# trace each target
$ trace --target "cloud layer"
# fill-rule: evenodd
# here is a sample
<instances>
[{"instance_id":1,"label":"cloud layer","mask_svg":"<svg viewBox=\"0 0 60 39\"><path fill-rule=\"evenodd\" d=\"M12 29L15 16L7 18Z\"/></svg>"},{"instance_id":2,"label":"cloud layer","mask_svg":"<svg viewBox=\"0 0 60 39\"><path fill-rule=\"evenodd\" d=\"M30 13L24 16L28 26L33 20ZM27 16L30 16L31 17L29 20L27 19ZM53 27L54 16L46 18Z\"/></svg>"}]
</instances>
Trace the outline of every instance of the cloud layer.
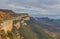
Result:
<instances>
[{"instance_id":1,"label":"cloud layer","mask_svg":"<svg viewBox=\"0 0 60 39\"><path fill-rule=\"evenodd\" d=\"M47 16L51 18L60 18L60 10L59 12L60 8L60 0L0 0L0 8L10 9L15 11L18 12L26 12L30 14L32 16Z\"/></svg>"}]
</instances>

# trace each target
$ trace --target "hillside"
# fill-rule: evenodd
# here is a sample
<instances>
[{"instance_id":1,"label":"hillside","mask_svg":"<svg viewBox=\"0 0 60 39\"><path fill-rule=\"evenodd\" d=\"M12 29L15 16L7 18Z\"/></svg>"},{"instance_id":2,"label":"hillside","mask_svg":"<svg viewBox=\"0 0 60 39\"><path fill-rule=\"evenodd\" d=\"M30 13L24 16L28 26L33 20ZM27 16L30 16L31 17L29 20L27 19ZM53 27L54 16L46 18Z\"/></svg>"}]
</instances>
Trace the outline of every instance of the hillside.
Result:
<instances>
[{"instance_id":1,"label":"hillside","mask_svg":"<svg viewBox=\"0 0 60 39\"><path fill-rule=\"evenodd\" d=\"M30 17L27 13L19 14L16 13L10 10L0 9L0 39L55 39L52 37L44 31L42 27L41 26L43 25L39 25L39 24L38 20L37 22L36 19L32 17L31 19ZM40 23L40 24L41 24L42 23Z\"/></svg>"},{"instance_id":2,"label":"hillside","mask_svg":"<svg viewBox=\"0 0 60 39\"><path fill-rule=\"evenodd\" d=\"M48 35L51 36L53 39L60 39L60 24L56 22L54 22L55 20L52 21L52 19L49 19L49 18L43 18L43 19L42 18L33 18L33 17L31 17L31 24L33 22L34 27L36 27L37 29L42 29L44 32L47 33ZM45 21L45 20L47 20ZM41 19L42 19L42 20ZM49 20L48 20L49 19ZM37 26L37 27L36 26Z\"/></svg>"},{"instance_id":3,"label":"hillside","mask_svg":"<svg viewBox=\"0 0 60 39\"><path fill-rule=\"evenodd\" d=\"M45 32L44 31L41 26L42 25L37 24L37 21L32 17L31 16L30 23L28 23L33 31L35 33L36 33L39 39L55 39L50 36Z\"/></svg>"},{"instance_id":4,"label":"hillside","mask_svg":"<svg viewBox=\"0 0 60 39\"><path fill-rule=\"evenodd\" d=\"M3 20L8 20L12 19L13 16L16 16L14 12L10 10L0 9L0 22L5 21Z\"/></svg>"}]
</instances>

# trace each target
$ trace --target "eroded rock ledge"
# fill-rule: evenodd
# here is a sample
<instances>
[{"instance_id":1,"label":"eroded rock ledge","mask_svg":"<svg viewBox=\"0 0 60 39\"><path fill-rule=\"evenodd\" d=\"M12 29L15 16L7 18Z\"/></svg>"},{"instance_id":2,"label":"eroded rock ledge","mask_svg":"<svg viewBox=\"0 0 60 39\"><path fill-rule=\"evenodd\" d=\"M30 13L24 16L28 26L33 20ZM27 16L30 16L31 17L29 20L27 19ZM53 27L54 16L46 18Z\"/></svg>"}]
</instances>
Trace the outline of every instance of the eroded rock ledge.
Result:
<instances>
[{"instance_id":1,"label":"eroded rock ledge","mask_svg":"<svg viewBox=\"0 0 60 39\"><path fill-rule=\"evenodd\" d=\"M0 31L1 34L0 35L0 38L2 38L1 35L3 34L4 36L4 34L1 32L2 30L6 35L9 31L9 33L12 32L11 34L16 32L16 30L18 35L18 30L20 34L20 28L22 24L23 26L28 24L24 21L26 21L30 20L30 18L28 14L26 13L22 13L18 14L14 12L11 10L4 9L0 9ZM17 39L20 37L18 36L17 36ZM7 39L9 37L5 38ZM13 33L13 31L14 31L14 32ZM8 36L9 36L9 35L8 34ZM15 39L15 38L14 37L14 39Z\"/></svg>"}]
</instances>

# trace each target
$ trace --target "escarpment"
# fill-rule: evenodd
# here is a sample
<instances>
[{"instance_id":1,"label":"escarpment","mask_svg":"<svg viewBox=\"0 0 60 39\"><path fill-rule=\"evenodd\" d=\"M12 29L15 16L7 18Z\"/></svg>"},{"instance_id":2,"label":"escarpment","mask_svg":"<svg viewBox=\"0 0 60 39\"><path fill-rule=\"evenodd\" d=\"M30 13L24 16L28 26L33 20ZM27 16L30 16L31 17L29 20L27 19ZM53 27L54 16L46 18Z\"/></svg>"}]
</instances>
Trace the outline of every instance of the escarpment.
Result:
<instances>
[{"instance_id":1,"label":"escarpment","mask_svg":"<svg viewBox=\"0 0 60 39\"><path fill-rule=\"evenodd\" d=\"M55 39L53 38L45 32L44 31L42 27L40 27L44 25L43 24L41 25L42 24L33 17L31 17L26 13L17 13L11 10L4 9L0 9L0 39ZM56 35L53 35L54 38Z\"/></svg>"},{"instance_id":2,"label":"escarpment","mask_svg":"<svg viewBox=\"0 0 60 39\"><path fill-rule=\"evenodd\" d=\"M6 10L6 9L0 9L0 33L2 33L2 34L0 34L0 38L3 39L3 36L6 37L4 39L6 38L6 39L22 39L22 37L20 37L20 27L21 27L21 25L27 25L27 23L25 21L27 21L30 20L30 18L29 15L27 13L26 14L25 13L20 13L20 14L18 14L10 10ZM4 32L3 34L2 32ZM1 32L1 31L3 31ZM3 35L1 36L1 35ZM18 34L19 34L19 35ZM4 35L5 35L5 36ZM12 37L11 37L12 36Z\"/></svg>"}]
</instances>

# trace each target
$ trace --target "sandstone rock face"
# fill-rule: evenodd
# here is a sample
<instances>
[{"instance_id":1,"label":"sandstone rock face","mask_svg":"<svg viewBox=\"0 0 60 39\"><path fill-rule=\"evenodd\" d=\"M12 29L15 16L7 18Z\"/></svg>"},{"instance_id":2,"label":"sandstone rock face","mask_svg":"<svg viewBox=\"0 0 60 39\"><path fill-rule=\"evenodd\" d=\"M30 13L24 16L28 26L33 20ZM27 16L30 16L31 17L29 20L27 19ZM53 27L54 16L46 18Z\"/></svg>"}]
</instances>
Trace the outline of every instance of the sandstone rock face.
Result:
<instances>
[{"instance_id":1,"label":"sandstone rock face","mask_svg":"<svg viewBox=\"0 0 60 39\"><path fill-rule=\"evenodd\" d=\"M0 29L5 31L6 34L8 32L6 31L11 31L12 29L13 24L12 26L13 22L12 20L6 20L8 21L3 21L5 22L1 23L2 28Z\"/></svg>"},{"instance_id":2,"label":"sandstone rock face","mask_svg":"<svg viewBox=\"0 0 60 39\"><path fill-rule=\"evenodd\" d=\"M0 9L0 26L1 26L0 30L4 30L5 34L7 34L8 32L12 32L13 31L13 29L15 29L14 31L20 31L20 30L18 30L18 28L20 28L21 25L22 23L23 25L27 25L27 23L25 21L30 20L30 18L29 15L24 13L23 14L18 14L10 10ZM20 21L13 25L14 22L16 20L16 21ZM17 27L17 29L14 28L14 27ZM16 26L13 26L16 25ZM13 32L13 33L15 33ZM19 27L18 27L19 26ZM18 34L18 33L17 33ZM19 36L20 36L20 35ZM18 37L17 38L18 38Z\"/></svg>"}]
</instances>

